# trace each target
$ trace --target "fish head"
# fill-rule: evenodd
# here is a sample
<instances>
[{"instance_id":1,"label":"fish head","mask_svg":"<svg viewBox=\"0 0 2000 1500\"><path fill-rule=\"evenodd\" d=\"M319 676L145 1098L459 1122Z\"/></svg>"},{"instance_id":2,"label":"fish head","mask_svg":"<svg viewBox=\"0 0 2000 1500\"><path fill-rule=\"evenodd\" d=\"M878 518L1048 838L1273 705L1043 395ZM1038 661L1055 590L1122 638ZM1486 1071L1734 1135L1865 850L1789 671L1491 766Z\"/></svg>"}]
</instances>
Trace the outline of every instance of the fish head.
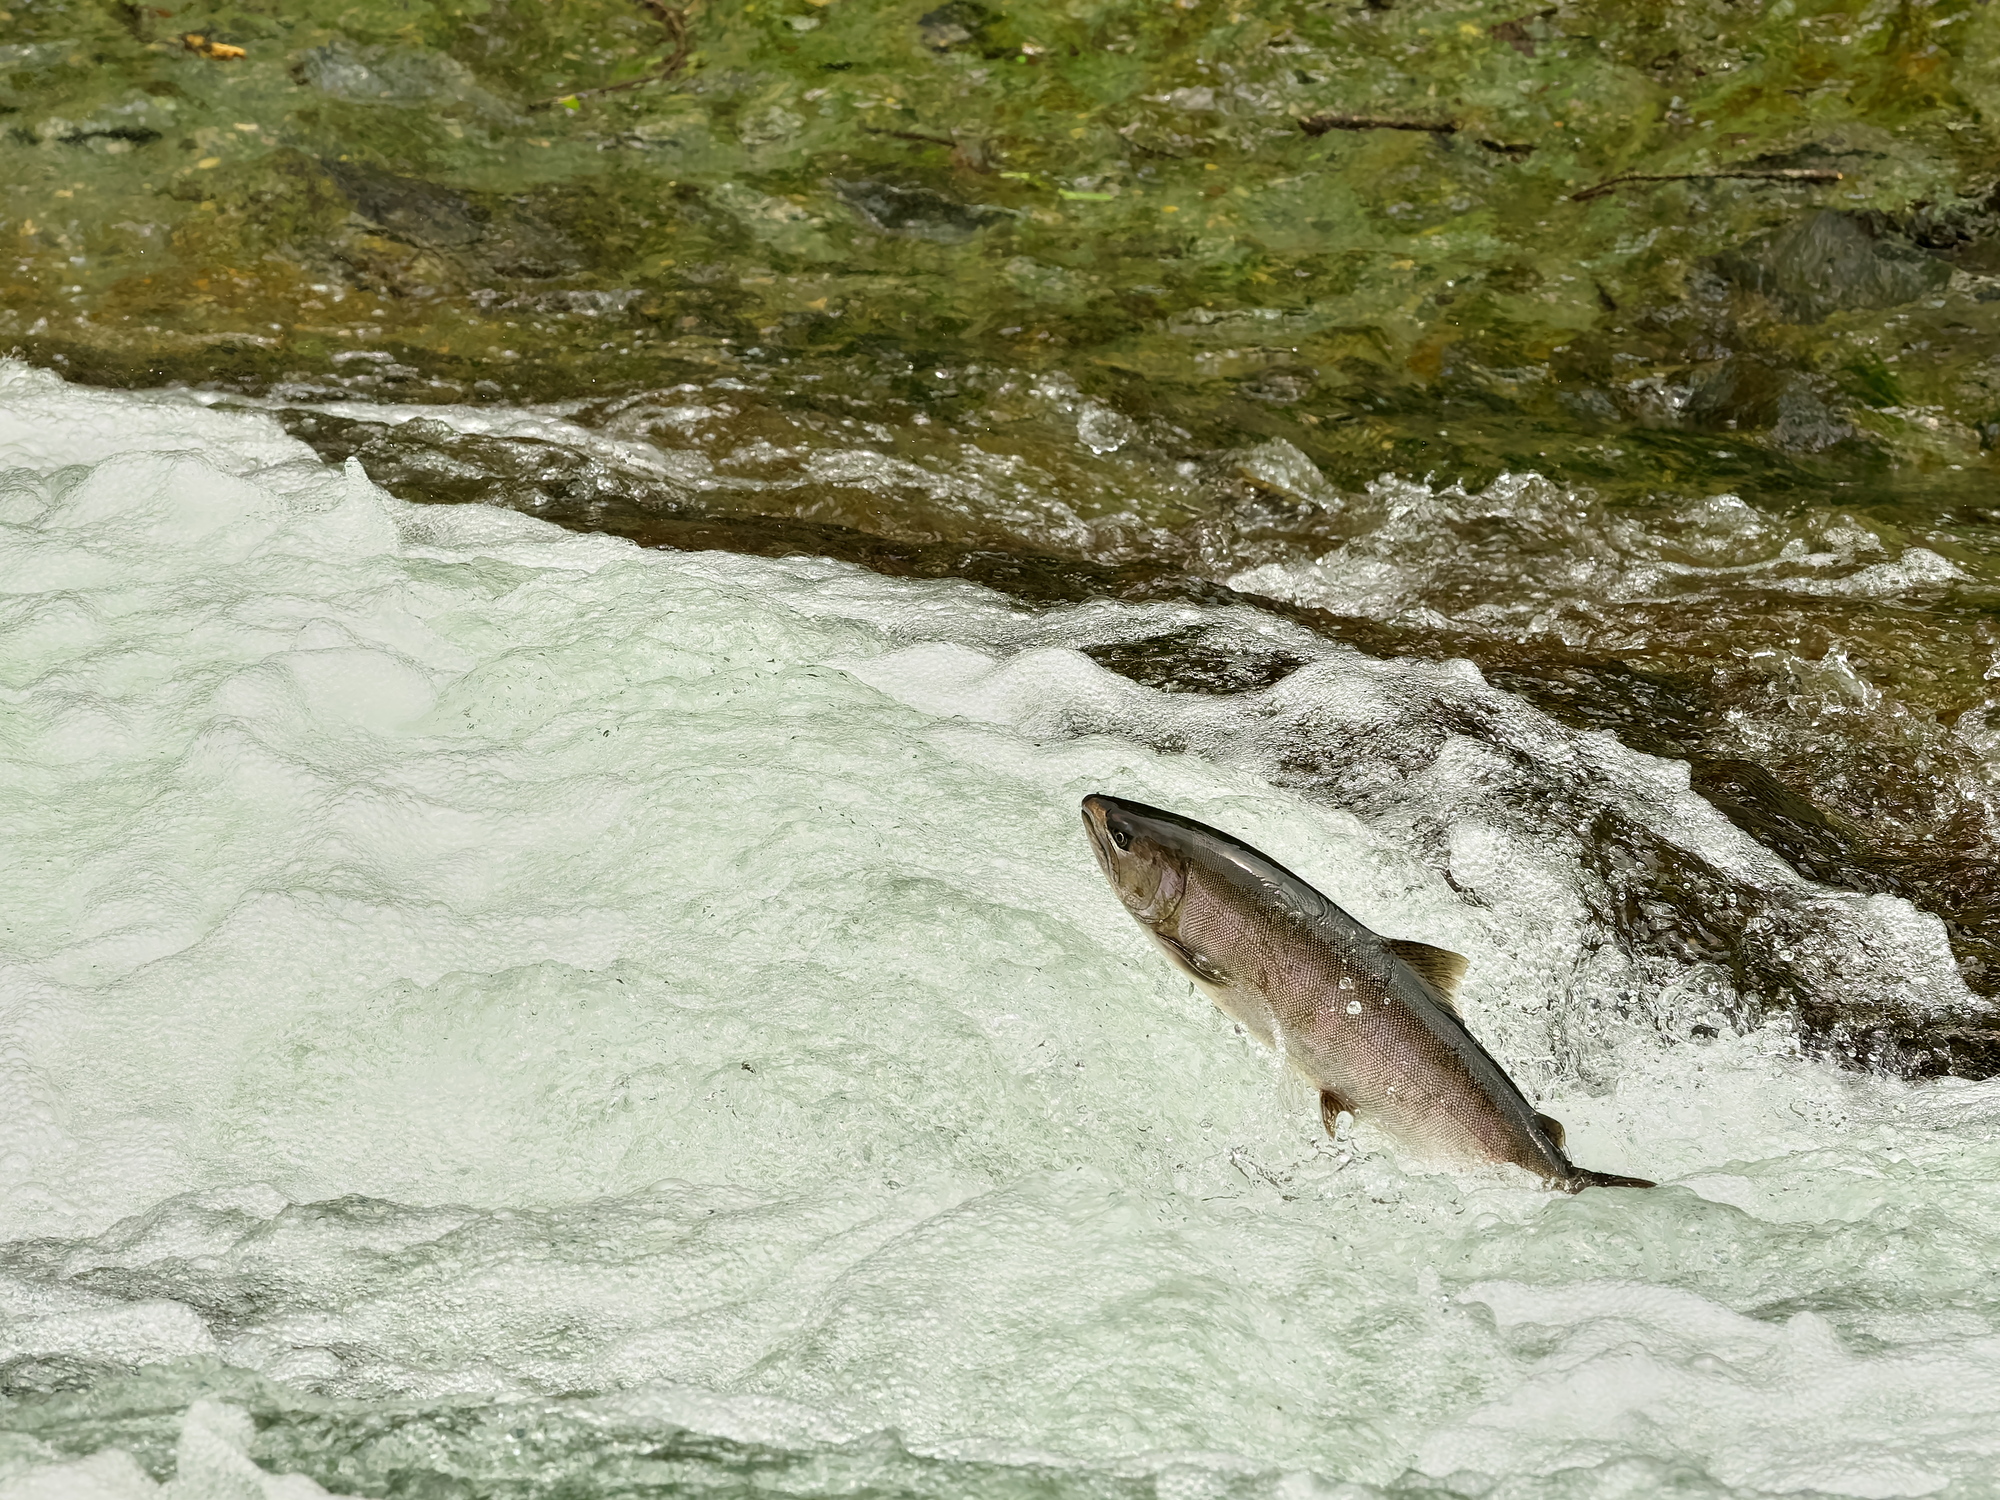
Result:
<instances>
[{"instance_id":1,"label":"fish head","mask_svg":"<svg viewBox=\"0 0 2000 1500\"><path fill-rule=\"evenodd\" d=\"M1177 849L1168 828L1155 817L1151 808L1098 793L1083 798L1082 817L1098 862L1118 898L1135 919L1151 930L1174 920L1186 889L1187 857Z\"/></svg>"}]
</instances>

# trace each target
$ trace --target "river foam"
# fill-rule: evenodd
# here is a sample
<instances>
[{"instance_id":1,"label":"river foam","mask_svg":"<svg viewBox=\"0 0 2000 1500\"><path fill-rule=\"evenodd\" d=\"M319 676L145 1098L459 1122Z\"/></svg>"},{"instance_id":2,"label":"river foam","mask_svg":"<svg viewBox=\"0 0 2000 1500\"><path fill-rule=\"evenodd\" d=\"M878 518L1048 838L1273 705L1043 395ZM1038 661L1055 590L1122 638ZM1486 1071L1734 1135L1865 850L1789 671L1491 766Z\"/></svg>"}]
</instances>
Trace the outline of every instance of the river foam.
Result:
<instances>
[{"instance_id":1,"label":"river foam","mask_svg":"<svg viewBox=\"0 0 2000 1500\"><path fill-rule=\"evenodd\" d=\"M1934 918L1805 882L1688 792L1685 768L1558 727L1457 664L1380 663L1246 611L1105 604L1032 612L965 584L884 579L824 561L655 553L489 508L411 506L318 461L261 417L71 388L11 366L0 375L0 755L0 910L0 1496L686 1492L1260 1496L1993 1495L2000 1340L1988 1269L2000 1248L2000 1088L1844 1073L1802 1052L1778 992L1921 1015L1969 1004ZM1593 1166L1660 1177L1660 1190L1568 1196L1410 1172L1369 1135L1334 1144L1274 1064L1161 964L1100 882L1075 807L1093 789L1171 805L1250 838L1378 927L1468 953L1467 1015ZM1106 671L1080 649L1192 630L1304 663L1275 687L1219 700L1153 692ZM1670 937L1688 883L1731 906L1755 971Z\"/></svg>"}]
</instances>

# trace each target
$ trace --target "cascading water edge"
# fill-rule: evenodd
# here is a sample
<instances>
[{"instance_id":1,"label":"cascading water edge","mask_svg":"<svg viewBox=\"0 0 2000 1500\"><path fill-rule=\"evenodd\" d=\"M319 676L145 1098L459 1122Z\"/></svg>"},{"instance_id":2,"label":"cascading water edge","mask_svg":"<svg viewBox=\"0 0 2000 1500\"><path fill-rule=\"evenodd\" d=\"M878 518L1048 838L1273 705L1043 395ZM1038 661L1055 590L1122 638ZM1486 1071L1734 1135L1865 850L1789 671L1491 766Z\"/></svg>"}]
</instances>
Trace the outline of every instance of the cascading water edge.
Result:
<instances>
[{"instance_id":1,"label":"cascading water edge","mask_svg":"<svg viewBox=\"0 0 2000 1500\"><path fill-rule=\"evenodd\" d=\"M1939 920L1899 896L1816 884L1697 795L1688 765L1555 720L1463 660L1379 659L1227 598L1029 605L960 580L886 577L837 560L649 550L485 506L414 506L319 458L264 416L71 388L12 366L0 403L0 686L6 697L0 1088L0 1494L620 1494L1541 1495L1990 1495L1999 1345L1986 1277L2000 1227L1983 1187L2000 1164L1996 1084L1839 1067L1798 1017L1863 1014L1920 1032L1986 1024ZM1411 1171L1366 1131L1334 1143L1276 1065L1155 958L1091 867L1075 805L1098 789L1178 808L1261 846L1380 930L1465 952L1468 1020L1590 1165L1660 1178L1660 1189L1567 1196ZM1284 662L1274 679L1219 696L1135 682L1150 642L1193 639L1224 660Z\"/></svg>"}]
</instances>

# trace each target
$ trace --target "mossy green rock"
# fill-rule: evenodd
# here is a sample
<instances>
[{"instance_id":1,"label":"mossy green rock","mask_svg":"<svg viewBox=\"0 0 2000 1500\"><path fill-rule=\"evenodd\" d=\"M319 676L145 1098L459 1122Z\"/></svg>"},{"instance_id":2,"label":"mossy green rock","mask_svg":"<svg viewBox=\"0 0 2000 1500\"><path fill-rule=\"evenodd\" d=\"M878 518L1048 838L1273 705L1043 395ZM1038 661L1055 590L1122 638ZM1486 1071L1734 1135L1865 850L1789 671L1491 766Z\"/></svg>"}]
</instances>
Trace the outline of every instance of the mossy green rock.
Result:
<instances>
[{"instance_id":1,"label":"mossy green rock","mask_svg":"<svg viewBox=\"0 0 2000 1500\"><path fill-rule=\"evenodd\" d=\"M1343 480L1392 469L1470 477L1519 466L1616 487L1845 485L1949 493L1981 483L2000 406L2000 215L1995 205L2000 12L1978 3L1584 3L1527 11L1422 1L1228 0L784 0L668 11L629 0L133 5L100 0L0 0L0 228L12 251L0 342L94 382L351 389L406 400L558 397L658 385L686 367L790 359L835 388L934 362L1060 367L1124 413L1177 423L1193 442L1282 435ZM1310 134L1299 122L1330 112L1377 123Z\"/></svg>"}]
</instances>

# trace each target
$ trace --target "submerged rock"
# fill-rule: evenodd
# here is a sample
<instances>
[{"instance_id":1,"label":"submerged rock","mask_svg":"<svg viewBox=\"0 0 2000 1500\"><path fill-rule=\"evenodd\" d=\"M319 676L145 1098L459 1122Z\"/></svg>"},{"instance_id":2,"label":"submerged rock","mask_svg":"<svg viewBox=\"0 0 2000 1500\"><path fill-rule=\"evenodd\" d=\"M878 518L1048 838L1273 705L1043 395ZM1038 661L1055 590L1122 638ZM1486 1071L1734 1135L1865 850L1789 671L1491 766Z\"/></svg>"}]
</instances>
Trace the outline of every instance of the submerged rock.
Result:
<instances>
[{"instance_id":1,"label":"submerged rock","mask_svg":"<svg viewBox=\"0 0 2000 1500\"><path fill-rule=\"evenodd\" d=\"M1770 445L1790 453L1813 454L1856 436L1856 429L1842 416L1829 380L1776 366L1769 361L1741 355L1725 362L1693 389L1684 410L1689 421L1722 430L1747 432L1765 428Z\"/></svg>"},{"instance_id":2,"label":"submerged rock","mask_svg":"<svg viewBox=\"0 0 2000 1500\"><path fill-rule=\"evenodd\" d=\"M1816 322L1840 311L1896 307L1937 293L1950 282L1951 268L1868 216L1823 209L1718 259L1717 268L1735 284L1770 298L1792 322Z\"/></svg>"},{"instance_id":3,"label":"submerged rock","mask_svg":"<svg viewBox=\"0 0 2000 1500\"><path fill-rule=\"evenodd\" d=\"M972 0L951 0L947 4L926 12L918 19L917 26L925 45L938 52L945 52L975 42L995 19L993 13Z\"/></svg>"},{"instance_id":4,"label":"submerged rock","mask_svg":"<svg viewBox=\"0 0 2000 1500\"><path fill-rule=\"evenodd\" d=\"M460 98L476 89L472 72L453 57L426 49L357 46L340 37L326 44L306 50L297 68L301 77L310 86L340 98L359 102L412 105L438 99Z\"/></svg>"},{"instance_id":5,"label":"submerged rock","mask_svg":"<svg viewBox=\"0 0 2000 1500\"><path fill-rule=\"evenodd\" d=\"M476 278L487 274L541 281L578 267L578 247L556 228L525 213L514 203L494 204L434 182L405 177L351 163L335 161L322 166L362 219L397 241L421 249L449 252L465 275Z\"/></svg>"},{"instance_id":6,"label":"submerged rock","mask_svg":"<svg viewBox=\"0 0 2000 1500\"><path fill-rule=\"evenodd\" d=\"M867 223L878 229L946 243L959 243L971 238L978 230L1013 217L1008 210L991 205L961 203L928 188L900 186L878 181L846 181L834 178L833 187Z\"/></svg>"}]
</instances>

